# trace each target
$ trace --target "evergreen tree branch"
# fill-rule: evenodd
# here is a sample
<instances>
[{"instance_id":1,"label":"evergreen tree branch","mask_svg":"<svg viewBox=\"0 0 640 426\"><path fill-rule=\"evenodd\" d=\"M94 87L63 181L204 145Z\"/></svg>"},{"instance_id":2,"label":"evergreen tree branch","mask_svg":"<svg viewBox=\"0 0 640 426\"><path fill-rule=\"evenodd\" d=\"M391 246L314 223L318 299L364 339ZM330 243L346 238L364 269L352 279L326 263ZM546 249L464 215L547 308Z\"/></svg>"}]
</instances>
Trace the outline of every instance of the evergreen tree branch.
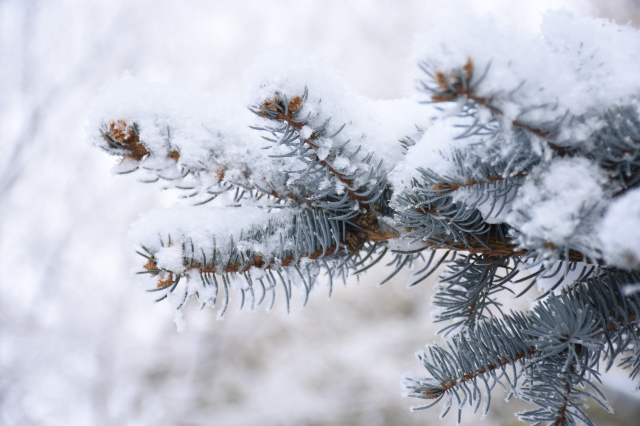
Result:
<instances>
[{"instance_id":1,"label":"evergreen tree branch","mask_svg":"<svg viewBox=\"0 0 640 426\"><path fill-rule=\"evenodd\" d=\"M476 95L476 89L482 82L489 71L490 63L486 68L482 76L474 80L475 65L470 57L461 69L446 71L435 70L433 73L429 72L425 63L420 66L429 76L433 76L436 86L432 87L423 83L423 88L427 91L432 93L431 98L432 102L451 102L463 98L474 104L480 105L486 108L496 117L503 117L505 114L499 107L494 104L494 100L490 97L482 97ZM515 128L527 131L544 139L552 139L556 132L557 122L554 126L550 126L547 122L545 126L537 127L520 120L516 119L510 122ZM565 149L550 142L550 146L560 154L565 154Z\"/></svg>"},{"instance_id":2,"label":"evergreen tree branch","mask_svg":"<svg viewBox=\"0 0 640 426\"><path fill-rule=\"evenodd\" d=\"M250 198L266 196L271 198L275 201L284 204L292 202L296 204L304 203L303 197L297 197L290 191L283 191L279 192L271 185L263 187L254 182L248 168L241 173L241 178L239 182L232 181L226 182L226 167L222 164L218 164L212 167L206 167L202 161L198 167L180 165L181 171L175 188L190 192L185 198L190 198L203 191L206 201L196 203L196 205L204 204L213 200L219 194L235 189L234 202L240 202L244 196ZM108 143L108 148L104 148L109 154L120 157L120 164L128 163L135 163L134 167L124 172L119 173L124 174L134 172L139 168L142 160L159 156L155 152L151 151L140 137L137 123L128 124L123 120L115 120L106 125L101 131L102 136ZM169 145L170 151L165 160L173 160L173 163L165 163L164 168L175 167L179 162L180 158L179 147ZM152 183L160 179L172 181L177 178L164 176L162 168L157 173L157 179L142 182ZM195 176L197 181L184 185L181 181L189 175ZM207 175L207 188L198 188L205 184L200 181L199 176ZM167 127L168 136L166 139L170 140L170 131ZM213 185L219 186L213 189Z\"/></svg>"},{"instance_id":3,"label":"evergreen tree branch","mask_svg":"<svg viewBox=\"0 0 640 426\"><path fill-rule=\"evenodd\" d=\"M278 146L284 146L291 150L285 154L275 154L271 157L292 157L305 168L288 172L287 186L300 188L314 208L320 208L343 220L349 220L365 213L367 204L385 216L390 215L390 209L387 204L390 194L385 170L382 169L382 159L377 165L371 164L374 154L359 155L361 146L353 150L347 149L351 139L338 142L337 136L341 133L346 124L329 134L330 118L323 120L317 113L313 117L310 111L305 118L301 118L308 96L306 87L301 97L296 95L290 102L285 96L282 100L279 94L257 106L250 108L257 115L280 124L278 128L254 127L252 128L269 132L278 139L262 137Z\"/></svg>"},{"instance_id":4,"label":"evergreen tree branch","mask_svg":"<svg viewBox=\"0 0 640 426\"><path fill-rule=\"evenodd\" d=\"M345 174L336 169L332 163L336 157L336 153L329 153L325 159L321 159L318 154L318 150L322 147L316 142L324 133L329 121L329 119L318 128L314 129L312 133L307 137L303 137L300 132L303 127L308 124L308 120L300 120L298 115L302 109L307 98L307 90L302 96L296 96L288 101L286 97L282 99L276 94L272 99L264 101L258 108L251 109L257 114L271 120L286 124L291 130L296 131L299 137L309 149L305 154L309 157L310 161L317 162L323 168L327 170L345 186L345 192L348 193L351 199L360 203L368 204L370 200L357 191L359 186L354 179L350 178ZM344 126L343 125L340 129L329 137L332 138L338 135Z\"/></svg>"},{"instance_id":5,"label":"evergreen tree branch","mask_svg":"<svg viewBox=\"0 0 640 426\"><path fill-rule=\"evenodd\" d=\"M385 242L397 236L379 229L377 216L371 212L357 217L341 231L336 221L331 221L319 209L314 212L303 211L282 225L273 224L263 228L253 228L236 240L231 239L228 250L224 251L217 247L213 236L214 245L206 248L194 243L189 236L168 237L166 243L155 249L144 247L137 253L147 260L140 274L149 274L157 279L155 288L147 290L161 295L159 301L175 294L179 295L180 307L187 300L195 296L203 303L214 307L218 293L218 279L222 279L226 296L228 291L227 287L237 289L241 295L241 306L243 306L246 292L251 294L251 311L265 299L267 288L273 293L271 305L275 296L274 272L287 287L285 294L288 310L292 294L291 283L303 284L305 304L320 272L327 272L332 283L333 275L345 278L348 273L362 267L368 260L370 264L377 262L372 255L376 252L386 252ZM181 261L179 267L166 267L161 264L162 253L172 248L178 250ZM273 252L265 252L253 246L258 243L257 247L273 245L280 234L280 248ZM254 287L256 277L261 282L262 296L257 303ZM283 235L294 237L295 245L283 245ZM310 234L301 227L311 226L317 230ZM178 290L180 282L190 283ZM266 286L261 279L272 279ZM227 310L225 301L220 315ZM200 283L194 282L196 276L200 276ZM240 277L246 283L237 284ZM363 258L362 251L368 253Z\"/></svg>"},{"instance_id":6,"label":"evergreen tree branch","mask_svg":"<svg viewBox=\"0 0 640 426\"><path fill-rule=\"evenodd\" d=\"M640 121L634 107L625 106L603 112L600 118L606 124L591 137L595 144L586 151L605 168L614 171L612 178L621 184L621 188L615 193L616 198L626 192L626 188L632 187L640 183ZM421 68L435 81L436 85L432 86L422 83L423 89L431 93L431 100L437 103L457 101L464 98L467 102L466 108L474 108L476 104L485 107L495 117L504 117L504 112L495 105L491 97L476 96L476 90L489 70L489 65L482 76L474 80L474 63L469 57L467 62L461 69L446 71L435 70L431 72L426 64L421 64ZM533 134L547 141L548 145L560 156L571 154L584 150L584 145L571 146L555 141L558 135L559 124L567 117L568 113L559 121L541 123L534 125L518 119L510 120L513 127ZM467 129L466 134L473 133Z\"/></svg>"},{"instance_id":7,"label":"evergreen tree branch","mask_svg":"<svg viewBox=\"0 0 640 426\"><path fill-rule=\"evenodd\" d=\"M520 416L529 421L552 421L568 422L570 417L581 416L579 406L571 396L577 385L587 384L596 390L592 392L578 391L579 398L588 397L605 406L604 399L586 378L587 373L597 378L596 366L600 362L606 342L617 342L617 348L609 347L612 352L606 355L613 359L638 337L632 337L637 331L640 308L640 295L625 296L621 288L640 277L637 273L626 273L618 271L604 271L599 275L591 277L564 290L560 296L553 296L539 303L531 313L524 314L514 313L481 321L474 327L466 328L447 343L449 350L439 346L428 346L429 355L422 353L417 356L432 377L422 378L411 374L404 379L407 394L415 397L440 401L446 393L458 397L459 407L468 399L480 403L479 380L483 381L488 392L499 380L495 370L501 370L508 381L512 393L515 392L517 378L524 373L526 391L520 397L543 407ZM566 391L562 397L555 399L551 415L549 413L549 394L557 394L554 388ZM514 363L512 376L509 380L504 367ZM464 402L460 400L459 393L465 394ZM605 308L616 306L614 312ZM487 379L493 380L493 386L488 384ZM514 365L519 363L520 374ZM432 404L417 408L429 408Z\"/></svg>"},{"instance_id":8,"label":"evergreen tree branch","mask_svg":"<svg viewBox=\"0 0 640 426\"><path fill-rule=\"evenodd\" d=\"M186 249L183 263L185 267L185 273L189 271L196 271L202 274L211 274L215 273L222 274L249 272L253 268L264 269L277 269L296 266L306 259L313 260L320 260L326 257L328 258L347 253L358 256L359 252L367 245L384 242L397 237L396 233L383 232L372 219L375 220L375 216L369 214L357 217L354 221L358 226L348 225L345 231L344 244L334 244L314 251L303 256L290 255L282 259L276 258L266 261L261 254L254 252L252 257L246 256L231 256L235 259L223 266L214 264L204 264L190 259ZM158 275L163 271L158 266L152 254L150 259L148 255L137 253L147 259L147 263L142 267L151 274ZM168 287L172 282L159 280L157 288Z\"/></svg>"},{"instance_id":9,"label":"evergreen tree branch","mask_svg":"<svg viewBox=\"0 0 640 426\"><path fill-rule=\"evenodd\" d=\"M388 282L430 249L430 258L410 286L420 283L445 264L433 302L441 309L436 318L452 336L442 345L432 345L418 356L429 376L406 375L405 392L430 403L414 409L425 409L444 399L443 416L457 399L458 413L467 402L478 410L486 391L485 414L495 385L540 407L519 415L524 420L558 425L590 423L583 409L588 398L606 407L605 398L591 382L599 380L600 361L610 367L620 355L632 378L640 374L640 295L624 294L623 287L640 283L637 239L640 174L640 119L636 89L628 90L619 82L632 83L621 71L638 48L627 30L557 15L550 20L543 38L509 37L485 22L477 32L475 20L451 21L439 31L476 31L475 35L502 47L490 73L492 53L459 36L450 40L435 31L423 48L429 52L421 66L430 78L421 83L434 105L455 101L453 108L431 107L431 123L405 102L376 103L354 95L329 73L321 76L308 60L297 78L288 53L276 61L264 61L251 111L211 97L172 92L124 79L99 107L92 141L122 159L117 171L150 173L189 193L184 196L202 204L235 188L209 207L198 210L174 208L147 215L146 223L131 231L147 263L140 272L156 279L151 291L180 309L192 296L213 307L221 294L220 317L226 312L232 290L240 295L240 309L248 301L251 311L281 290L289 310L295 287L302 291L305 306L321 272L329 275L329 295L334 277L365 272L392 250L391 274L379 284ZM495 294L513 290L509 285L529 280L522 296L541 279L557 279L529 313L504 313ZM607 46L583 35L597 31L625 55L598 56ZM259 148L260 135L237 123L250 123L270 145ZM366 152L349 144L368 135ZM133 106L112 106L113 101L127 96ZM158 102L149 112L144 101L150 93ZM396 153L385 143L401 139ZM571 30L552 30L565 21ZM519 272L540 267L522 279ZM558 292L561 282L574 281ZM314 89L311 97L302 80ZM489 64L480 73L476 64Z\"/></svg>"}]
</instances>

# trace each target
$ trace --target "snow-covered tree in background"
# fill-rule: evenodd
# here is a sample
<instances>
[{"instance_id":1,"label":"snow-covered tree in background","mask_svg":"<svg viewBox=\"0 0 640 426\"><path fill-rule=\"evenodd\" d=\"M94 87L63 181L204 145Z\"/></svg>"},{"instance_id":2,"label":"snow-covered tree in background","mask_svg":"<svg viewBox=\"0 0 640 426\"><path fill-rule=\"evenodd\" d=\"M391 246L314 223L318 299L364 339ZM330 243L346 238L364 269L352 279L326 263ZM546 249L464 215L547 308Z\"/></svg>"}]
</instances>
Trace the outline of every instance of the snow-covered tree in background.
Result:
<instances>
[{"instance_id":1,"label":"snow-covered tree in background","mask_svg":"<svg viewBox=\"0 0 640 426\"><path fill-rule=\"evenodd\" d=\"M443 416L456 400L459 418L464 404L487 411L494 386L540 407L518 415L536 424L591 424L583 410L588 398L606 407L606 400L596 386L601 372L620 359L634 380L640 371L640 296L635 292L640 279L640 117L640 34L632 28L558 12L547 14L538 37L499 28L492 22L462 15L441 22L416 42L418 94L411 99L376 101L355 94L323 63L298 51L280 49L260 58L247 75L247 99L232 103L204 94L190 93L126 76L102 89L92 108L89 127L91 142L121 159L114 171L182 191L182 204L150 212L133 225L129 240L146 262L139 273L152 277L146 285L155 298L174 304L179 329L184 327L180 309L194 296L202 306L218 306L221 320L233 295L239 297L239 309L272 308L278 294L289 308L296 292L305 306L311 293L332 291L334 281L366 271L390 253L394 270L380 283L387 283L402 270L424 261L408 286L419 284L444 265L433 302L446 340L418 354L428 376L408 372L402 381L407 395L428 400L421 410L444 400ZM529 312L505 312L496 296L504 290L522 296L537 284L546 290Z\"/></svg>"}]
</instances>

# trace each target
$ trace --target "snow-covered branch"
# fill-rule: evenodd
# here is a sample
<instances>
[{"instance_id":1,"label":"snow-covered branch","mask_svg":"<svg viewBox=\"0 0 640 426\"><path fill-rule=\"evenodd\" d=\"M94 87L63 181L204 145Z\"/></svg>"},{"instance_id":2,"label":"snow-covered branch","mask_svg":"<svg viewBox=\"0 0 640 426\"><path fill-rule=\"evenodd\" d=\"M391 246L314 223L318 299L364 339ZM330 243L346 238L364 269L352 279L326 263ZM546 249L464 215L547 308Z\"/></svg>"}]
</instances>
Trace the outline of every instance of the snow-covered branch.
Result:
<instances>
[{"instance_id":1,"label":"snow-covered branch","mask_svg":"<svg viewBox=\"0 0 640 426\"><path fill-rule=\"evenodd\" d=\"M140 82L128 76L104 89L96 101L90 125L90 139L106 151L121 158L115 172L139 174L144 182L159 181L187 192L188 204L150 213L133 225L129 240L147 261L141 273L156 278L149 291L181 308L192 296L212 306L224 289L221 317L227 309L231 289L241 294L241 309L248 296L251 311L271 294L270 310L277 287L282 289L289 309L293 288L302 289L304 307L322 272L332 277L363 273L390 251L395 254L395 267L384 283L427 253L430 257L410 286L417 285L446 263L434 300L445 334L456 332L445 346L429 346L429 353L418 356L431 377L406 376L407 394L437 402L446 397L445 415L455 395L460 407L468 401L480 407L483 384L487 394L505 378L511 394L542 406L521 418L564 424L586 419L581 408L585 397L604 404L597 392L577 390L599 376L595 368L604 352L612 360L631 346L637 347L638 297L623 294L623 287L637 283L640 261L638 199L640 179L640 58L640 35L629 28L559 12L547 14L539 36L500 28L490 21L464 16L441 22L415 45L420 97L378 102L355 94L328 66L299 52L282 49L260 59L248 74L248 99L229 101ZM525 294L538 280L557 279L530 313L503 313L495 295L527 280ZM557 393L550 406L544 406L544 392ZM524 376L524 391L516 383Z\"/></svg>"}]
</instances>

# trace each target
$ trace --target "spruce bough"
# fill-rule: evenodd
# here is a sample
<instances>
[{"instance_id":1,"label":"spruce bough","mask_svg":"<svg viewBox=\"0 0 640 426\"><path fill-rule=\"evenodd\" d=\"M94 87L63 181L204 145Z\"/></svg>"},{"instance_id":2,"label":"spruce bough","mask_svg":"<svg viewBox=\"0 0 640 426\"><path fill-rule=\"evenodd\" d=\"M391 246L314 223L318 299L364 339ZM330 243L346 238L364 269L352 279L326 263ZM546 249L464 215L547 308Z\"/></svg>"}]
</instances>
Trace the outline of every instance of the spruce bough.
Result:
<instances>
[{"instance_id":1,"label":"spruce bough","mask_svg":"<svg viewBox=\"0 0 640 426\"><path fill-rule=\"evenodd\" d=\"M407 286L415 286L440 270L433 301L445 340L417 354L427 373L405 373L403 383L406 395L425 400L413 410L422 410L443 402L443 417L456 404L458 421L464 404L487 413L495 386L538 407L517 416L535 424L592 424L584 410L589 399L609 409L598 385L602 372L618 361L635 380L640 370L639 324L640 240L640 58L640 35L632 28L556 11L544 17L540 35L528 35L497 27L492 21L462 15L439 23L415 43L417 94L404 100L374 101L356 94L319 60L290 49L279 49L260 58L247 75L247 100L235 102L138 81L128 75L104 88L94 103L89 124L90 141L120 159L114 171L181 191L183 201L174 207L149 212L131 228L129 239L145 262L139 274L148 276L148 292L180 310L191 297L225 315L232 293L239 296L241 309L272 308L278 294L289 311L296 292L304 306L321 286L331 295L334 281L363 273L386 256L393 256L394 268L381 285L415 263L421 265ZM520 298L538 283L545 291L529 312L507 312L495 296L506 290Z\"/></svg>"}]
</instances>

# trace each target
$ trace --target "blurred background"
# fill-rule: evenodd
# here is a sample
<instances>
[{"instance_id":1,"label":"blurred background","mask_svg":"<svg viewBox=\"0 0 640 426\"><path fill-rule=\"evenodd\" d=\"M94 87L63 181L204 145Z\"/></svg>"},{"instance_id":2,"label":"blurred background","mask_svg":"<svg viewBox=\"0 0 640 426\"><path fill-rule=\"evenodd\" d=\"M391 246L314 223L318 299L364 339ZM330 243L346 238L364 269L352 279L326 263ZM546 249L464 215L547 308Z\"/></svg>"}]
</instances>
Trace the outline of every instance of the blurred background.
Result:
<instances>
[{"instance_id":1,"label":"blurred background","mask_svg":"<svg viewBox=\"0 0 640 426\"><path fill-rule=\"evenodd\" d=\"M110 176L114 160L84 142L86 108L100 87L128 70L140 78L232 98L243 97L242 75L257 55L276 45L297 46L326 60L359 92L373 98L397 98L411 93L413 83L406 77L414 65L407 61L414 37L443 14L462 9L492 14L499 23L534 32L546 8L564 7L579 15L599 16L636 26L640 24L640 9L635 0L543 0L514 2L507 0L423 0L289 0L285 1L129 0L0 0L0 425L454 425L454 415L438 421L439 408L411 414L407 408L420 402L401 398L399 382L402 371L421 368L413 353L437 338L430 316L431 281L410 290L404 289L408 273L377 289L376 284L385 272L384 267L336 289L330 302L323 293L316 293L304 311L295 305L289 318L278 301L271 314L229 312L222 323L215 320L213 309L196 312L193 304L186 310L187 330L177 334L169 304L152 304L129 271L140 266L140 260L123 244L128 227L141 213L173 202L173 197L127 176ZM603 385L617 413L613 416L590 410L597 424L638 424L640 399L627 390L633 388L613 372ZM513 412L525 409L521 403L504 404L497 390L488 422L493 425L518 424ZM465 412L463 423L477 422L479 417Z\"/></svg>"}]
</instances>

